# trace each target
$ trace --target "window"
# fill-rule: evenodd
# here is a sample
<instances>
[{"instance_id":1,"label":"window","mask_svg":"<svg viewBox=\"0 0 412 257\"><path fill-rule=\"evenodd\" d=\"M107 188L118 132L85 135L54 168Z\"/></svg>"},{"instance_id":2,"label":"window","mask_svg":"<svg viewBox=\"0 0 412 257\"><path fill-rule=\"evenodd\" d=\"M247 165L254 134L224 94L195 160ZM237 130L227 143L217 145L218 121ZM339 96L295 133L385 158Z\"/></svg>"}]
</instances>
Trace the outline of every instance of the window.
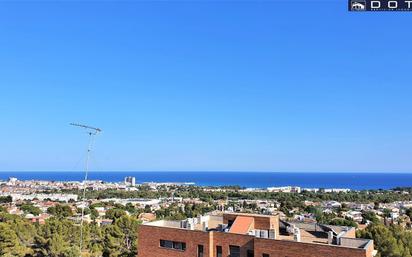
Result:
<instances>
[{"instance_id":1,"label":"window","mask_svg":"<svg viewBox=\"0 0 412 257\"><path fill-rule=\"evenodd\" d=\"M165 240L160 240L160 246L166 248L173 248L173 241Z\"/></svg>"},{"instance_id":2,"label":"window","mask_svg":"<svg viewBox=\"0 0 412 257\"><path fill-rule=\"evenodd\" d=\"M247 250L247 257L254 257L254 251L252 250Z\"/></svg>"},{"instance_id":3,"label":"window","mask_svg":"<svg viewBox=\"0 0 412 257\"><path fill-rule=\"evenodd\" d=\"M171 249L173 249L183 251L187 250L186 249L186 243L182 242L176 242L168 240L160 240L160 247Z\"/></svg>"},{"instance_id":4,"label":"window","mask_svg":"<svg viewBox=\"0 0 412 257\"><path fill-rule=\"evenodd\" d=\"M203 257L204 255L204 251L203 253L204 249L203 245L198 245L198 251L197 256L199 257Z\"/></svg>"},{"instance_id":5,"label":"window","mask_svg":"<svg viewBox=\"0 0 412 257\"><path fill-rule=\"evenodd\" d=\"M222 257L223 256L222 253L222 246L216 246L216 257Z\"/></svg>"},{"instance_id":6,"label":"window","mask_svg":"<svg viewBox=\"0 0 412 257\"><path fill-rule=\"evenodd\" d=\"M270 257L270 255L268 254L264 253L263 252L262 257Z\"/></svg>"},{"instance_id":7,"label":"window","mask_svg":"<svg viewBox=\"0 0 412 257\"><path fill-rule=\"evenodd\" d=\"M186 248L186 244L181 242L173 242L173 248L177 250L182 250L183 252Z\"/></svg>"},{"instance_id":8,"label":"window","mask_svg":"<svg viewBox=\"0 0 412 257\"><path fill-rule=\"evenodd\" d=\"M240 248L241 247L237 246L230 245L229 248L230 253L229 253L230 255L228 256L233 257L240 257Z\"/></svg>"}]
</instances>

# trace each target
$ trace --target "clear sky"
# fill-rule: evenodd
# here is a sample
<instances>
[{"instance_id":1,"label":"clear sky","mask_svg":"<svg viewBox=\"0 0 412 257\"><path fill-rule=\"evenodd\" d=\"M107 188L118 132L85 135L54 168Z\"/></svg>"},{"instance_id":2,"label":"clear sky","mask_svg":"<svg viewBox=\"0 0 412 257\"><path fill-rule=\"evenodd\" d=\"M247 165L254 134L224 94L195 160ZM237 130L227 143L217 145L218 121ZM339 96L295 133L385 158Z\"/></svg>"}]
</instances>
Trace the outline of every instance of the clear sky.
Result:
<instances>
[{"instance_id":1,"label":"clear sky","mask_svg":"<svg viewBox=\"0 0 412 257\"><path fill-rule=\"evenodd\" d=\"M0 1L0 171L79 170L88 136L82 130L69 126L70 121L101 127L104 132L97 138L92 170L271 171L412 171L412 36L411 31L412 17L410 13L348 13L346 1L325 1L181 1L177 2L123 1Z\"/></svg>"}]
</instances>

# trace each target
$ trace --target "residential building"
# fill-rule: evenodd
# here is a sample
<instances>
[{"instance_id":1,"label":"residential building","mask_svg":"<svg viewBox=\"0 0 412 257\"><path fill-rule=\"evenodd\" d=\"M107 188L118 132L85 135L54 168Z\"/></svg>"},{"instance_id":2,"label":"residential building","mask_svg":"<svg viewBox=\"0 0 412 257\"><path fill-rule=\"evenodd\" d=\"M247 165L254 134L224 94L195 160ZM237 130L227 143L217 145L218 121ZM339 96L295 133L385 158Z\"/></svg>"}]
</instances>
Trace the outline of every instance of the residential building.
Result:
<instances>
[{"instance_id":1,"label":"residential building","mask_svg":"<svg viewBox=\"0 0 412 257\"><path fill-rule=\"evenodd\" d=\"M181 221L169 221L163 220L146 223L140 226L139 237L139 257L371 257L376 255L372 240L355 238L355 228L323 225L312 223L295 223L280 221L279 215L265 215L230 213L222 213L220 214L203 216L196 218L192 218Z\"/></svg>"},{"instance_id":2,"label":"residential building","mask_svg":"<svg viewBox=\"0 0 412 257\"><path fill-rule=\"evenodd\" d=\"M130 186L134 186L136 185L136 181L135 177L129 176L127 177L125 177L124 182L125 184Z\"/></svg>"}]
</instances>

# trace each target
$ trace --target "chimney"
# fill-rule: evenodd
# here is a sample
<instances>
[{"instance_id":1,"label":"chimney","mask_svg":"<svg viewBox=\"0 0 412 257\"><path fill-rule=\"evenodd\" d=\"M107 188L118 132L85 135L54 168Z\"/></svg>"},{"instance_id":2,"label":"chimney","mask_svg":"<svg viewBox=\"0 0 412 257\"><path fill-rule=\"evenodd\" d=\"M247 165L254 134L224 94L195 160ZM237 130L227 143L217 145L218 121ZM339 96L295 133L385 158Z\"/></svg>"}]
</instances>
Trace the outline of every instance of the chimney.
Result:
<instances>
[{"instance_id":1,"label":"chimney","mask_svg":"<svg viewBox=\"0 0 412 257\"><path fill-rule=\"evenodd\" d=\"M333 238L334 234L333 236L333 231L329 231L328 234L328 244L333 244Z\"/></svg>"},{"instance_id":2,"label":"chimney","mask_svg":"<svg viewBox=\"0 0 412 257\"><path fill-rule=\"evenodd\" d=\"M294 240L297 242L301 242L301 237L300 230L299 228L295 228L294 231Z\"/></svg>"}]
</instances>

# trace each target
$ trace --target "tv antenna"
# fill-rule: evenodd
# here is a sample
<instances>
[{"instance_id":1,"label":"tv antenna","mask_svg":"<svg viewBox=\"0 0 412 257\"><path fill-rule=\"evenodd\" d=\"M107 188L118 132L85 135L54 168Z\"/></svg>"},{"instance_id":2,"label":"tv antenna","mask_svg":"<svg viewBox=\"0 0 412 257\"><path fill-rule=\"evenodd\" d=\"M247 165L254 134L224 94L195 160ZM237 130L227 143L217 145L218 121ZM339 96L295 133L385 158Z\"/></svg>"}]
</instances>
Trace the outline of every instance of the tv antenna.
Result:
<instances>
[{"instance_id":1,"label":"tv antenna","mask_svg":"<svg viewBox=\"0 0 412 257\"><path fill-rule=\"evenodd\" d=\"M86 130L88 135L89 135L89 142L87 146L86 156L85 167L85 171L83 183L83 190L81 211L80 232L80 242L79 246L80 252L80 257L81 257L81 255L83 244L83 231L84 213L86 202L85 197L86 199L86 187L87 189L86 183L88 179L89 167L90 158L90 154L92 150L93 145L95 136L102 131L100 128L98 128L86 125L75 123L70 123L70 125L82 128Z\"/></svg>"}]
</instances>

